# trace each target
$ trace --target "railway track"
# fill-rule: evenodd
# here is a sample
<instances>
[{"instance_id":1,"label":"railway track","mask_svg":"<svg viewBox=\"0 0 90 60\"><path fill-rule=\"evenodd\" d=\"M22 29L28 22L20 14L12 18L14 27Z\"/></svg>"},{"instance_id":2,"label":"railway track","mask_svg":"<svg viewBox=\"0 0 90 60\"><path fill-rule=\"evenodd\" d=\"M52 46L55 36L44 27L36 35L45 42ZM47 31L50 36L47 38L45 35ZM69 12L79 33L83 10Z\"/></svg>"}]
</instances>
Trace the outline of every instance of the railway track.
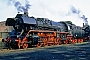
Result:
<instances>
[{"instance_id":1,"label":"railway track","mask_svg":"<svg viewBox=\"0 0 90 60\"><path fill-rule=\"evenodd\" d=\"M33 52L33 51L37 51L37 50L44 50L44 49L48 49L48 48L57 48L57 47L75 47L76 48L76 47L79 47L79 44L80 46L85 44L86 45L86 44L90 44L90 42L76 43L75 44L62 44L62 45L54 45L54 46L44 46L44 47L32 47L32 48L27 48L27 49L11 49L10 51L9 49L0 49L0 55L1 55L1 53L8 54L8 53ZM83 47L83 46L82 47ZM85 46L84 46L85 47Z\"/></svg>"},{"instance_id":2,"label":"railway track","mask_svg":"<svg viewBox=\"0 0 90 60\"><path fill-rule=\"evenodd\" d=\"M10 50L8 50L4 49L0 50L0 60L8 60L6 59L13 60L51 60L49 59L54 60L89 60L90 58L90 42L84 42L84 43L70 44L65 45L67 44L64 45L52 46L45 47L35 48L22 49Z\"/></svg>"}]
</instances>

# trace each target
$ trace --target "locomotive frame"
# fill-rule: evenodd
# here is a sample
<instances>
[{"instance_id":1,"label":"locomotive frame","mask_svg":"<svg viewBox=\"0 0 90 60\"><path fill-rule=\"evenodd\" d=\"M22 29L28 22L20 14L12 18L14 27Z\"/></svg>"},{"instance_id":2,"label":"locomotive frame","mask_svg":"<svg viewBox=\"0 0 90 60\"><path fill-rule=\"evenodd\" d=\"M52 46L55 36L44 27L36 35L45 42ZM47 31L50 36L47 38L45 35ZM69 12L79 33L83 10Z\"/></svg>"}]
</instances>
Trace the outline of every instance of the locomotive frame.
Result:
<instances>
[{"instance_id":1,"label":"locomotive frame","mask_svg":"<svg viewBox=\"0 0 90 60\"><path fill-rule=\"evenodd\" d=\"M50 46L54 45L67 44L76 43L80 43L88 40L88 41L90 40L89 35L90 37L90 27L87 25L83 25L85 26L81 27L68 23L62 21L60 22L55 22L45 18L39 18L29 17L28 15L24 14L17 14L15 18L7 18L6 22L6 26L13 26L14 30L13 34L14 33L13 35L11 31L11 35L5 39L1 40L4 42L6 42L6 46L8 46L8 48L16 48L16 47L20 49L21 47L25 49L29 47L29 46L33 46L33 45L38 47L45 46Z\"/></svg>"}]
</instances>

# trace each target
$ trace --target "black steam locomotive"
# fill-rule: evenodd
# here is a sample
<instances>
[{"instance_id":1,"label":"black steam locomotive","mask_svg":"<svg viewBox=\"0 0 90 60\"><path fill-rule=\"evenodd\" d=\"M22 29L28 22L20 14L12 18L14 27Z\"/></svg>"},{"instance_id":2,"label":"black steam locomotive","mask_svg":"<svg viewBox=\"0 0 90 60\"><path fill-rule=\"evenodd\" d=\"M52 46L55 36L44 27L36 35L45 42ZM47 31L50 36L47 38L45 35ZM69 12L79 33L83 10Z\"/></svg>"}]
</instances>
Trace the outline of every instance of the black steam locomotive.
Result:
<instances>
[{"instance_id":1,"label":"black steam locomotive","mask_svg":"<svg viewBox=\"0 0 90 60\"><path fill-rule=\"evenodd\" d=\"M74 38L78 38L76 39L81 38L86 38L84 37L89 38L90 34L89 31L90 33L90 27L87 25L82 26L84 27L77 26L71 23L61 21L59 22L55 22L46 18L39 18L29 17L27 13L23 13L25 14L17 14L15 18L7 18L6 22L6 26L13 26L14 30L14 31L11 32L8 38L12 38L10 37L14 38L12 37L16 38L9 41L12 42L14 42L12 41L19 37L26 36L26 32L27 34L29 30L46 30L50 31L65 32L69 32L69 35L70 33L73 37ZM37 35L33 36L34 40L33 38L34 41L35 37ZM35 40L33 43L34 43L37 41Z\"/></svg>"}]
</instances>

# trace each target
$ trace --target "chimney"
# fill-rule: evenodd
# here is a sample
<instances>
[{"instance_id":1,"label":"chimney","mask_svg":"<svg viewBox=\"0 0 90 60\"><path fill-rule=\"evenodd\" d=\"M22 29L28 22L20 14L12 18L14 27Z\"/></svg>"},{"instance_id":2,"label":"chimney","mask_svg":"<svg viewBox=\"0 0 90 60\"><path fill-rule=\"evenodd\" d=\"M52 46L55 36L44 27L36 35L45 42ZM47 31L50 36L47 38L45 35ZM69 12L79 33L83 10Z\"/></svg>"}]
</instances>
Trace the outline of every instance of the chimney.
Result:
<instances>
[{"instance_id":1,"label":"chimney","mask_svg":"<svg viewBox=\"0 0 90 60\"><path fill-rule=\"evenodd\" d=\"M84 28L84 24L83 22L83 26Z\"/></svg>"},{"instance_id":2,"label":"chimney","mask_svg":"<svg viewBox=\"0 0 90 60\"><path fill-rule=\"evenodd\" d=\"M18 14L20 13L19 11Z\"/></svg>"},{"instance_id":3,"label":"chimney","mask_svg":"<svg viewBox=\"0 0 90 60\"><path fill-rule=\"evenodd\" d=\"M28 12L24 12L24 14L28 16Z\"/></svg>"}]
</instances>

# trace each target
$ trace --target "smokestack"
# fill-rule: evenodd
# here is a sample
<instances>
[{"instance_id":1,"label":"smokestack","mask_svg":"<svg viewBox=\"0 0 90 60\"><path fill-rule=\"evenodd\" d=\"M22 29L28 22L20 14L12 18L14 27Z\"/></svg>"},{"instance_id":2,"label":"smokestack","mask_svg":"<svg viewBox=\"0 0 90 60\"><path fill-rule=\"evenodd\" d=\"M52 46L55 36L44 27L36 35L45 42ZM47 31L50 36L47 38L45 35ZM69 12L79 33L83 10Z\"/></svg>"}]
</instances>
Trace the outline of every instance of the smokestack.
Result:
<instances>
[{"instance_id":1,"label":"smokestack","mask_svg":"<svg viewBox=\"0 0 90 60\"><path fill-rule=\"evenodd\" d=\"M84 28L84 24L83 22L83 26Z\"/></svg>"},{"instance_id":2,"label":"smokestack","mask_svg":"<svg viewBox=\"0 0 90 60\"><path fill-rule=\"evenodd\" d=\"M28 12L25 12L24 10L24 14L28 16Z\"/></svg>"},{"instance_id":3,"label":"smokestack","mask_svg":"<svg viewBox=\"0 0 90 60\"><path fill-rule=\"evenodd\" d=\"M19 11L18 14L20 13Z\"/></svg>"},{"instance_id":4,"label":"smokestack","mask_svg":"<svg viewBox=\"0 0 90 60\"><path fill-rule=\"evenodd\" d=\"M82 15L81 19L82 17L83 21L84 19L85 25L88 25L88 21L86 20L89 19L84 16L86 15Z\"/></svg>"}]
</instances>

